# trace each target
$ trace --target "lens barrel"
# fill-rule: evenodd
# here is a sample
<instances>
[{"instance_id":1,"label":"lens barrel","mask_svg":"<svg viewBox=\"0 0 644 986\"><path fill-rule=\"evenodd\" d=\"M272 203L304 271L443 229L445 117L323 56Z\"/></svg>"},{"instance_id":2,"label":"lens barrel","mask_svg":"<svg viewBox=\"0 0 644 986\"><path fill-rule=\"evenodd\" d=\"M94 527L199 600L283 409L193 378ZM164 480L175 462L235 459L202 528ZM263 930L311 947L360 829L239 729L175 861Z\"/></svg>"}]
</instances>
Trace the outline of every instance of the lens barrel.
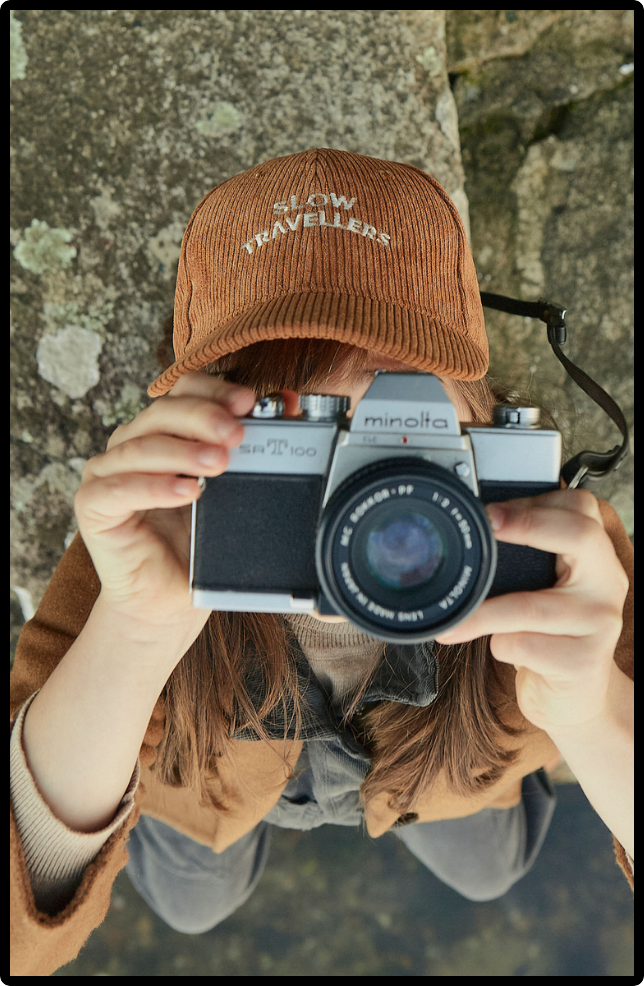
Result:
<instances>
[{"instance_id":1,"label":"lens barrel","mask_svg":"<svg viewBox=\"0 0 644 986\"><path fill-rule=\"evenodd\" d=\"M483 506L464 483L439 465L410 457L380 460L351 474L336 490L323 510L316 536L316 567L321 588L340 614L375 637L393 642L415 643L425 641L463 619L486 597L495 575L497 555L495 542Z\"/></svg>"}]
</instances>

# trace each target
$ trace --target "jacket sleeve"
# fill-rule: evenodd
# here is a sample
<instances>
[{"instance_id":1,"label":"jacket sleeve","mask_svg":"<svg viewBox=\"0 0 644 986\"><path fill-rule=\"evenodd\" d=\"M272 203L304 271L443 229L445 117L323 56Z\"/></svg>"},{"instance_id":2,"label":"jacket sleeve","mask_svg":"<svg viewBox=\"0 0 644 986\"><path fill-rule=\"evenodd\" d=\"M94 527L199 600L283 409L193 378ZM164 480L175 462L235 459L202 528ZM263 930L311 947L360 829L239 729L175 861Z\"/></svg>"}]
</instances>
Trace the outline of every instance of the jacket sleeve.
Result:
<instances>
[{"instance_id":1,"label":"jacket sleeve","mask_svg":"<svg viewBox=\"0 0 644 986\"><path fill-rule=\"evenodd\" d=\"M109 908L112 884L127 861L126 843L132 828L138 821L145 786L139 784L134 800L134 806L123 824L111 834L96 856L87 866L74 895L62 910L52 914L38 909L32 890L22 842L13 807L10 802L10 928L11 976L47 976L74 959L93 931L103 920ZM81 631L100 591L99 579L80 535L76 536L57 567L34 616L23 626L17 645L15 659L10 681L10 733L25 701L43 685ZM161 697L155 707L140 753L140 763L151 763L163 734L163 705Z\"/></svg>"}]
</instances>

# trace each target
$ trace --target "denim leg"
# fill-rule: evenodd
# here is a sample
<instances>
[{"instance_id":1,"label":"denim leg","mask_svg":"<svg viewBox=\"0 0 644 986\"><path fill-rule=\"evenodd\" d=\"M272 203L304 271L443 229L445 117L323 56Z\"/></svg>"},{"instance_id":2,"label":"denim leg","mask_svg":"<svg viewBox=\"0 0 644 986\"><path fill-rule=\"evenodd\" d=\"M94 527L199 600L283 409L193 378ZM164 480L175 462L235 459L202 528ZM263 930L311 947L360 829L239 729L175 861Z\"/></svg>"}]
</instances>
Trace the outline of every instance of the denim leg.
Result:
<instances>
[{"instance_id":1,"label":"denim leg","mask_svg":"<svg viewBox=\"0 0 644 986\"><path fill-rule=\"evenodd\" d=\"M142 814L137 825L132 829L127 846L129 856L126 871L133 886L157 915L175 930L188 934L201 934L225 920L249 898L257 885L267 862L272 834L269 824L262 821L250 832L223 852L218 853L178 832L164 823Z\"/></svg>"},{"instance_id":2,"label":"denim leg","mask_svg":"<svg viewBox=\"0 0 644 986\"><path fill-rule=\"evenodd\" d=\"M508 809L488 808L466 817L427 823L415 823L392 831L422 863L443 882L471 901L488 901L502 896L532 867L542 846L556 806L556 794L545 771L539 769L522 780L522 800L518 806Z\"/></svg>"}]
</instances>

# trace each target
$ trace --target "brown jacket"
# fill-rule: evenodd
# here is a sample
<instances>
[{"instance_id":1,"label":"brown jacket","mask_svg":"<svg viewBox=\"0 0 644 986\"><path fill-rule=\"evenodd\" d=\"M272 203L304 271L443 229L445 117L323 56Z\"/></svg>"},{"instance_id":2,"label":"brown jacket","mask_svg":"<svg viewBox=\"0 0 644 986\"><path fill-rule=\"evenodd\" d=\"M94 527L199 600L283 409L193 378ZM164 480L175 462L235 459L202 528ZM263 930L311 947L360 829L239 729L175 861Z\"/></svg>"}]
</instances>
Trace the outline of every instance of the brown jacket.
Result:
<instances>
[{"instance_id":1,"label":"brown jacket","mask_svg":"<svg viewBox=\"0 0 644 986\"><path fill-rule=\"evenodd\" d=\"M220 853L251 830L276 804L287 782L283 764L284 744L233 740L230 753L220 763L218 778L219 791L230 808L228 814L200 806L193 791L160 785L152 768L164 726L163 697L158 698L140 753L141 781L135 797L135 807L123 826L111 835L94 861L88 867L74 897L60 913L51 916L36 909L20 838L11 807L11 885L10 894L12 975L47 976L75 958L94 929L102 922L109 908L112 883L127 861L126 842L142 811ZM22 704L45 682L82 629L100 589L99 579L79 534L61 559L34 617L22 628L11 678L11 728ZM419 822L449 819L473 814L486 807L508 808L520 803L522 778L552 758L557 749L544 731L536 730L513 743L522 746L519 759L498 782L476 797L463 797L452 792L444 775L438 778L428 797L420 802L417 810ZM633 548L618 515L606 501L599 501L604 523L631 584L624 612L624 625L615 656L616 664L633 679ZM378 838L398 820L385 795L374 798L364 808L368 835ZM616 858L632 888L633 878L623 847L613 838ZM290 768L295 766L303 744L292 740L285 748Z\"/></svg>"}]
</instances>

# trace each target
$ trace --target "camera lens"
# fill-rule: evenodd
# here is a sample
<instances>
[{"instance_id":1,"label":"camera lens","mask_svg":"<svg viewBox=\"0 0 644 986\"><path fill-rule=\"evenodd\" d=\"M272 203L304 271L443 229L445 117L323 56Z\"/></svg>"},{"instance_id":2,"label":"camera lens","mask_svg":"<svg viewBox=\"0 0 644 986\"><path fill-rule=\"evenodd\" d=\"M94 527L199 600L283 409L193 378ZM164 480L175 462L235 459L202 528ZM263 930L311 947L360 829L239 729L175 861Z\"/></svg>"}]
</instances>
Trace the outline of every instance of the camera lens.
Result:
<instances>
[{"instance_id":1,"label":"camera lens","mask_svg":"<svg viewBox=\"0 0 644 986\"><path fill-rule=\"evenodd\" d=\"M430 519L419 512L412 512L397 504L391 509L383 511L372 525L367 537L366 558L370 573L384 585L391 588L404 590L424 584L433 577L443 560L444 544L439 532Z\"/></svg>"},{"instance_id":2,"label":"camera lens","mask_svg":"<svg viewBox=\"0 0 644 986\"><path fill-rule=\"evenodd\" d=\"M427 461L412 457L382 460L353 473L331 496L321 517L316 540L316 565L321 588L340 613L375 637L396 642L414 643L426 640L464 618L485 597L493 581L496 565L496 546L482 505L464 484L445 469Z\"/></svg>"}]
</instances>

